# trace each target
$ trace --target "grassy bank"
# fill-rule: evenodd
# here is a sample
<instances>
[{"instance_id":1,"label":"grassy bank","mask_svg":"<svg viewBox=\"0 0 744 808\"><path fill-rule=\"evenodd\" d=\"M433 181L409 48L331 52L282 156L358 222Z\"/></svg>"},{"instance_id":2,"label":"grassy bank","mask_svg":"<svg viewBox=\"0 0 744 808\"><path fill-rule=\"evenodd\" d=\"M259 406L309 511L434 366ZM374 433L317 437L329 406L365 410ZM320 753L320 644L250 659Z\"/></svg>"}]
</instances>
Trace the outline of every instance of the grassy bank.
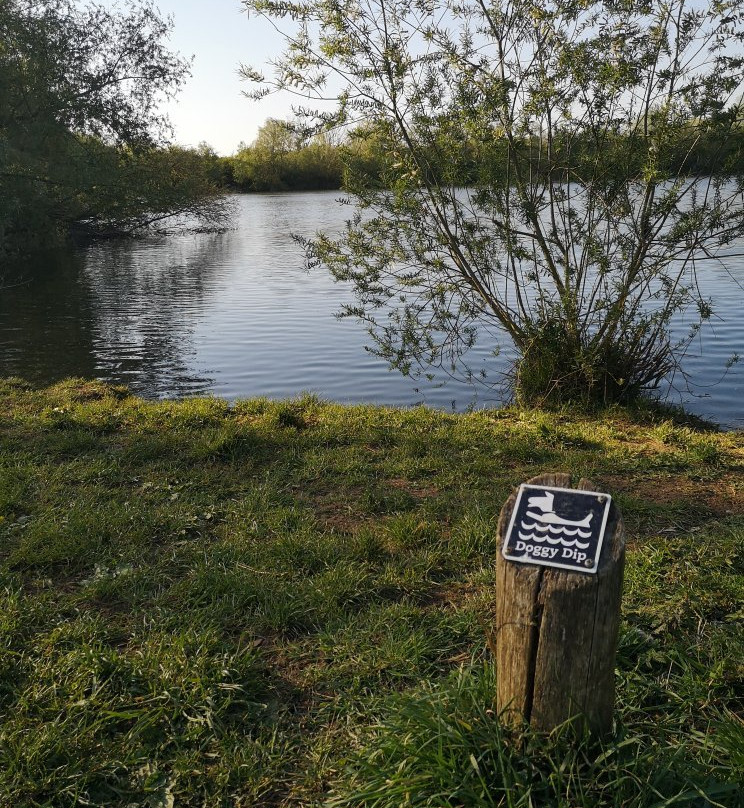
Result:
<instances>
[{"instance_id":1,"label":"grassy bank","mask_svg":"<svg viewBox=\"0 0 744 808\"><path fill-rule=\"evenodd\" d=\"M327 405L309 397L290 402L246 401L230 407L216 399L150 404L98 383L69 382L40 392L6 379L0 385L0 806L351 806L737 806L744 764L742 709L744 568L744 434L702 431L650 413L611 412L599 418L512 411L449 415L434 411ZM491 615L496 516L513 485L547 469L587 476L617 498L630 538L618 667L618 719L615 737L602 749L563 734L552 741L504 737L489 705L493 673L484 637Z\"/></svg>"}]
</instances>

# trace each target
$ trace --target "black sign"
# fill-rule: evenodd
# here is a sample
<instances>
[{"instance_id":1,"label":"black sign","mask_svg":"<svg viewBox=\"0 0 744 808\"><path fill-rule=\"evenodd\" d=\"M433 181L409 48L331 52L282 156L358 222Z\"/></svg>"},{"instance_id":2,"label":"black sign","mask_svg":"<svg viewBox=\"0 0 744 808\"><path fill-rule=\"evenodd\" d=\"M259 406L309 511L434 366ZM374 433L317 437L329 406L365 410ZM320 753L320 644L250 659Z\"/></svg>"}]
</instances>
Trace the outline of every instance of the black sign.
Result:
<instances>
[{"instance_id":1,"label":"black sign","mask_svg":"<svg viewBox=\"0 0 744 808\"><path fill-rule=\"evenodd\" d=\"M611 500L610 495L604 493L522 484L519 490L503 546L503 554L506 559L517 562L536 564L596 574Z\"/></svg>"}]
</instances>

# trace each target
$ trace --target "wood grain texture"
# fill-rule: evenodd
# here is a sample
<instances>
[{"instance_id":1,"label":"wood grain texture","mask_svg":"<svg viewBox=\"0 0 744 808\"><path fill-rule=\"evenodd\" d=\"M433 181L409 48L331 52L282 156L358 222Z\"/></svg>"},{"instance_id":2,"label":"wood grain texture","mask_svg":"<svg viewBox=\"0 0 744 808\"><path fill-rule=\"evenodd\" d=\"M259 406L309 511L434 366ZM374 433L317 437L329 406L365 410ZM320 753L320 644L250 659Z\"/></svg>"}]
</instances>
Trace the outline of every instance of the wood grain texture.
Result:
<instances>
[{"instance_id":1,"label":"wood grain texture","mask_svg":"<svg viewBox=\"0 0 744 808\"><path fill-rule=\"evenodd\" d=\"M496 605L493 638L497 670L496 705L508 723L529 722L536 730L547 731L581 714L595 734L604 734L611 729L614 704L614 680L615 652L619 626L625 544L625 535L621 517L613 501L611 506L597 573L587 574L548 567L506 561L499 550L496 563ZM584 479L572 487L570 474L541 474L529 480L530 485L597 490L591 481ZM516 500L516 490L502 508L499 523L499 540L501 549Z\"/></svg>"}]
</instances>

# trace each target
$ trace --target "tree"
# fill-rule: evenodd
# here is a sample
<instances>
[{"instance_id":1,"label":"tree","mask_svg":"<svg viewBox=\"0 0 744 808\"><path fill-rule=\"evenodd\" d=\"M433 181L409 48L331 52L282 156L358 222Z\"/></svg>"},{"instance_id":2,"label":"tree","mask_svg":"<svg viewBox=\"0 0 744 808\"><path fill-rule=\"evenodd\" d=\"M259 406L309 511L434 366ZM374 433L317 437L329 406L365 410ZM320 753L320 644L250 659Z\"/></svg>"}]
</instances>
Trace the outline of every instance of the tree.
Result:
<instances>
[{"instance_id":1,"label":"tree","mask_svg":"<svg viewBox=\"0 0 744 808\"><path fill-rule=\"evenodd\" d=\"M236 155L228 160L231 164L233 184L242 190L251 191L274 191L336 189L341 186L342 170L339 158L338 147L324 134L317 135L306 142L293 121L284 121L268 118L260 129L251 147L241 143Z\"/></svg>"},{"instance_id":2,"label":"tree","mask_svg":"<svg viewBox=\"0 0 744 808\"><path fill-rule=\"evenodd\" d=\"M269 117L259 129L246 160L250 168L251 181L254 190L281 190L286 187L281 176L286 155L298 147L298 139L286 122Z\"/></svg>"},{"instance_id":3,"label":"tree","mask_svg":"<svg viewBox=\"0 0 744 808\"><path fill-rule=\"evenodd\" d=\"M163 42L170 29L170 22L161 18L149 0L130 3L126 13L91 4L83 7L71 0L0 0L0 251L51 241L75 227L95 232L99 225L105 233L127 231L168 214L198 214L213 222L224 219L224 203L205 172L184 171L185 153L162 148L169 132L167 121L157 110L163 99L174 95L188 74L188 63L168 51Z\"/></svg>"},{"instance_id":4,"label":"tree","mask_svg":"<svg viewBox=\"0 0 744 808\"><path fill-rule=\"evenodd\" d=\"M509 337L518 352L514 380L518 396L526 402L615 401L655 388L674 368L684 345L670 338L670 318L681 309L695 306L701 319L710 316L711 305L697 285L696 267L743 232L742 153L729 145L741 133L744 20L741 1L635 0L351 0L243 0L249 10L286 27L287 48L268 77L244 67L245 78L258 82L257 97L276 89L318 99L318 111L305 111L321 126L371 125L388 156L383 186L351 177L359 211L340 240L322 237L308 243L310 262L326 265L337 279L352 282L358 302L343 312L367 322L377 352L407 374L437 361L456 366L484 326ZM693 175L686 157L702 139L717 150L716 170L708 176ZM332 111L321 103L329 94L338 95ZM473 182L460 188L465 165Z\"/></svg>"}]
</instances>

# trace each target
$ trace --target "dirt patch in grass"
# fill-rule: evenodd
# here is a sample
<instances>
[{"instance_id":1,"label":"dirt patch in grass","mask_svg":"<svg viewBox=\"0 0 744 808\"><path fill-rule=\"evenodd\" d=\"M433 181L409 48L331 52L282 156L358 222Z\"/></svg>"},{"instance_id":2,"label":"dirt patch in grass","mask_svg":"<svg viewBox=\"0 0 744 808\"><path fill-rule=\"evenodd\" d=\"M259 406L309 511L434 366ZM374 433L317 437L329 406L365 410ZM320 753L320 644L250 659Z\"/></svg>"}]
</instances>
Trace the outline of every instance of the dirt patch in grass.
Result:
<instances>
[{"instance_id":1,"label":"dirt patch in grass","mask_svg":"<svg viewBox=\"0 0 744 808\"><path fill-rule=\"evenodd\" d=\"M421 605L427 608L456 610L465 607L475 596L483 588L470 582L449 582L433 589L423 601Z\"/></svg>"},{"instance_id":2,"label":"dirt patch in grass","mask_svg":"<svg viewBox=\"0 0 744 808\"><path fill-rule=\"evenodd\" d=\"M387 485L398 490L404 491L410 495L417 499L422 499L433 498L439 494L439 490L436 486L429 484L416 483L403 478L394 478L386 481Z\"/></svg>"},{"instance_id":3,"label":"dirt patch in grass","mask_svg":"<svg viewBox=\"0 0 744 808\"><path fill-rule=\"evenodd\" d=\"M297 497L303 504L312 510L321 529L354 535L361 528L379 521L385 510L380 514L370 514L364 504L364 499L375 493L384 497L385 490L401 493L419 502L439 496L439 489L435 485L415 482L400 477L385 480L382 487L358 485L341 488L323 487L305 491ZM392 511L397 510L392 502Z\"/></svg>"},{"instance_id":4,"label":"dirt patch in grass","mask_svg":"<svg viewBox=\"0 0 744 808\"><path fill-rule=\"evenodd\" d=\"M733 515L744 515L744 485L741 474L731 473L722 476L715 480L697 480L679 475L644 480L623 476L602 476L603 485L611 492L627 494L639 499L644 499L662 506L682 506L690 510L698 509L717 517L723 517Z\"/></svg>"},{"instance_id":5,"label":"dirt patch in grass","mask_svg":"<svg viewBox=\"0 0 744 808\"><path fill-rule=\"evenodd\" d=\"M355 534L365 523L372 521L361 513L358 506L358 502L364 491L364 486L356 486L346 489L328 489L306 492L297 498L311 508L321 529L340 533Z\"/></svg>"}]
</instances>

